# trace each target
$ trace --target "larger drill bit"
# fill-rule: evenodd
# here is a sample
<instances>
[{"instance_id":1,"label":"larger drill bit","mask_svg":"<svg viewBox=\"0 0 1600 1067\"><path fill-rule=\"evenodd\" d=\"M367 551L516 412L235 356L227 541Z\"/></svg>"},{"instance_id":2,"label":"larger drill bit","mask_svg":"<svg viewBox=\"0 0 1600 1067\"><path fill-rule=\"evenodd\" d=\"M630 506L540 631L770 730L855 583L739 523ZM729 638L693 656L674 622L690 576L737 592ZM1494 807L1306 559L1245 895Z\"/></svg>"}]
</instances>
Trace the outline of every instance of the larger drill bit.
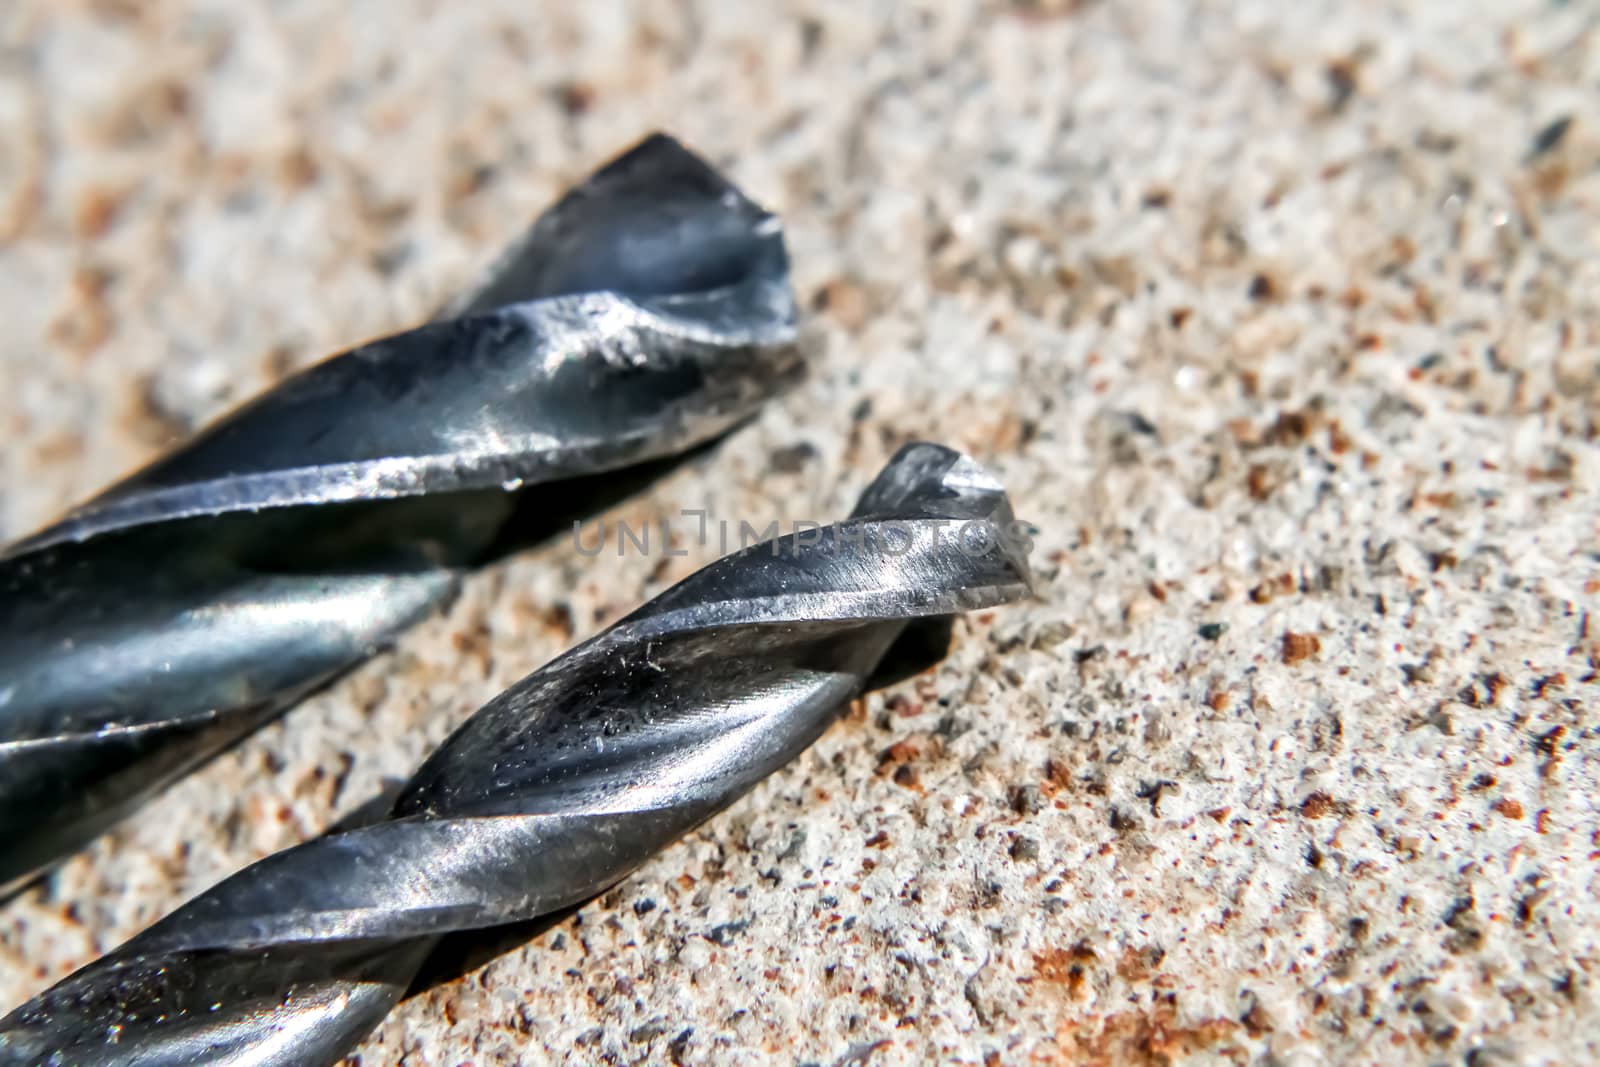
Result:
<instances>
[{"instance_id":1,"label":"larger drill bit","mask_svg":"<svg viewBox=\"0 0 1600 1067\"><path fill-rule=\"evenodd\" d=\"M850 521L748 547L700 571L607 630L526 678L477 712L416 772L383 822L310 841L246 868L0 1021L0 1063L309 1065L335 1062L387 1014L442 934L535 918L586 900L737 798L809 745L856 693L909 620L996 605L1024 596L1030 587L1025 556L1003 489L974 461L937 445L906 447L867 489Z\"/></svg>"},{"instance_id":2,"label":"larger drill bit","mask_svg":"<svg viewBox=\"0 0 1600 1067\"><path fill-rule=\"evenodd\" d=\"M673 140L658 134L608 165L552 208L488 277L428 325L364 345L310 368L204 430L195 439L6 552L0 560L0 896L93 837L132 807L362 658L450 596L462 567L480 559L513 514L511 490L619 469L681 452L729 430L795 375L794 310L779 223Z\"/></svg>"}]
</instances>

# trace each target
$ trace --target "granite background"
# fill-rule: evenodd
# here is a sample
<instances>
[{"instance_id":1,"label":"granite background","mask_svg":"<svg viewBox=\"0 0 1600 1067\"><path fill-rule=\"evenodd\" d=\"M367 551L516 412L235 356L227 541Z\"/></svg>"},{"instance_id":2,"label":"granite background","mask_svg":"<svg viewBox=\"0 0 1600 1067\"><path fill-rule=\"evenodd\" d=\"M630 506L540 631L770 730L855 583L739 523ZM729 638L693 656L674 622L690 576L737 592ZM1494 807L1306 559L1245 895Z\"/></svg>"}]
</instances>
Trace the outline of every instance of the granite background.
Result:
<instances>
[{"instance_id":1,"label":"granite background","mask_svg":"<svg viewBox=\"0 0 1600 1067\"><path fill-rule=\"evenodd\" d=\"M1580 1063L1600 1056L1598 812L1600 265L1600 11L1585 2L1022 2L532 3L9 0L0 29L0 540L21 535L297 366L423 317L563 188L654 127L676 132L785 218L816 363L808 382L719 449L611 514L634 522L693 506L760 524L837 516L900 441L922 436L971 450L995 469L1038 530L1036 602L962 621L940 666L860 702L807 756L572 920L462 979L404 1003L351 1062L382 1064ZM0 1006L9 1008L243 864L316 833L401 774L494 692L708 560L716 548L687 542L688 556L589 563L559 542L475 576L450 611L178 787L0 913Z\"/></svg>"}]
</instances>

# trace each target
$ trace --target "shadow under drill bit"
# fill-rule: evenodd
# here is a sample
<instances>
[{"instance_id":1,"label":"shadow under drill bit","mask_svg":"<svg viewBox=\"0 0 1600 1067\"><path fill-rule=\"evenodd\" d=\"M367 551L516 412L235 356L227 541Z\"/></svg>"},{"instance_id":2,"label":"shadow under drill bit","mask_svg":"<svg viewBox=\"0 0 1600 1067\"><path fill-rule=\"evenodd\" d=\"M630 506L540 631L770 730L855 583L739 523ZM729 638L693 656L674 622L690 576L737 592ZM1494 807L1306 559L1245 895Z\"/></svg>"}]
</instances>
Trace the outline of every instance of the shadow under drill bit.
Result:
<instances>
[{"instance_id":1,"label":"shadow under drill bit","mask_svg":"<svg viewBox=\"0 0 1600 1067\"><path fill-rule=\"evenodd\" d=\"M608 887L579 904L522 922L446 935L425 960L402 1000L421 995L465 977L504 955L517 950L573 917L615 887ZM947 655L953 636L954 617L945 616L913 621L890 648L864 688L863 693L886 688L932 668ZM350 826L383 818L404 783L398 780L388 784L383 792L353 813L346 821Z\"/></svg>"}]
</instances>

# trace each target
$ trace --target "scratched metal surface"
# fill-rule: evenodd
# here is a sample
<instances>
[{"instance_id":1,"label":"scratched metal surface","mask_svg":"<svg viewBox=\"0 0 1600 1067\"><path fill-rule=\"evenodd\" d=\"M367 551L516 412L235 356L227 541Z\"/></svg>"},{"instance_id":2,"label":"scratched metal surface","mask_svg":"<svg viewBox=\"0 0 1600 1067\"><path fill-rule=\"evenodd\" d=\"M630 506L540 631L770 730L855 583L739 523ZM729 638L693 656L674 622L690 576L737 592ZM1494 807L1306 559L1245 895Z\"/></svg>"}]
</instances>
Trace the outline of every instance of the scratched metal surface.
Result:
<instances>
[{"instance_id":1,"label":"scratched metal surface","mask_svg":"<svg viewBox=\"0 0 1600 1067\"><path fill-rule=\"evenodd\" d=\"M656 134L609 163L544 214L489 271L432 321L332 356L255 398L0 556L0 896L74 851L150 796L376 650L453 595L463 569L490 560L495 546L538 539L521 515L577 508L578 486L645 481L650 470L729 431L791 385L799 370L793 298L779 223L672 138Z\"/></svg>"}]
</instances>

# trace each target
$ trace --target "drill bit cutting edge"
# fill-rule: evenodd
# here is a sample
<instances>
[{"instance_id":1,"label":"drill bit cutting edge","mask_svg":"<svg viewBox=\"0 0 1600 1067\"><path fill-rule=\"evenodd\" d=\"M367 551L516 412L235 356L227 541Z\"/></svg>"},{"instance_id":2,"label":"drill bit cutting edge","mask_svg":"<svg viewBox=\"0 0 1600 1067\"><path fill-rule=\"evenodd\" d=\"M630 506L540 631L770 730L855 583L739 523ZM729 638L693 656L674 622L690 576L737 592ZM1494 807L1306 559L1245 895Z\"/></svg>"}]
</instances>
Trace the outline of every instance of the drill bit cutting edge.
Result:
<instances>
[{"instance_id":1,"label":"drill bit cutting edge","mask_svg":"<svg viewBox=\"0 0 1600 1067\"><path fill-rule=\"evenodd\" d=\"M313 840L244 869L0 1021L0 1064L161 1064L304 1065L333 1063L363 1038L399 999L433 946L447 933L532 919L588 899L742 795L806 748L857 693L909 621L998 605L1028 596L1030 581L1023 543L1003 488L975 461L941 446L914 443L901 451L866 490L850 520L751 546L712 564L512 687L473 715L412 777L384 821Z\"/></svg>"},{"instance_id":2,"label":"drill bit cutting edge","mask_svg":"<svg viewBox=\"0 0 1600 1067\"><path fill-rule=\"evenodd\" d=\"M304 371L210 426L188 443L0 555L0 898L84 844L143 800L273 717L449 599L461 572L498 542L526 486L554 495L556 481L613 472L684 452L731 429L797 376L800 368L786 254L779 222L671 138L656 134L603 168L552 207L488 276L428 324L360 346Z\"/></svg>"}]
</instances>

